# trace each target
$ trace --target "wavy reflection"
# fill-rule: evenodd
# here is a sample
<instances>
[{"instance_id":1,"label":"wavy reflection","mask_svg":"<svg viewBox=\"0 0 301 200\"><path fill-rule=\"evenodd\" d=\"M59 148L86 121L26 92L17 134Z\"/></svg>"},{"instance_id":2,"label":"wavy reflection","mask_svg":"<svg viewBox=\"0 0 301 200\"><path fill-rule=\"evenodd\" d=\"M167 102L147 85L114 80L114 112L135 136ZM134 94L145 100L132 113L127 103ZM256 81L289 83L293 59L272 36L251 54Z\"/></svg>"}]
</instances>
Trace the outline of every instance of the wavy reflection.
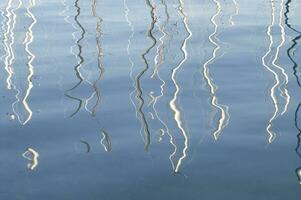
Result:
<instances>
[{"instance_id":1,"label":"wavy reflection","mask_svg":"<svg viewBox=\"0 0 301 200\"><path fill-rule=\"evenodd\" d=\"M76 109L70 116L71 117L75 116L79 111L84 103L83 100L72 95L70 93L74 90L82 83L84 79L80 71L80 69L82 66L84 62L84 59L82 55L82 48L81 41L84 39L86 31L85 30L78 19L80 15L81 9L78 4L80 0L76 0L74 4L74 6L76 9L76 15L74 16L74 20L76 24L76 29L79 29L80 33L80 37L78 38L75 36L76 32L76 31L72 33L73 37L75 40L75 46L74 48L77 48L78 52L78 54L73 53L73 48L72 46L71 49L71 53L75 56L78 61L76 65L74 67L75 73L78 80L78 81L73 87L69 89L65 92L65 96L79 103Z\"/></svg>"},{"instance_id":2,"label":"wavy reflection","mask_svg":"<svg viewBox=\"0 0 301 200\"><path fill-rule=\"evenodd\" d=\"M274 42L274 37L272 34L272 29L275 25L275 21L276 10L275 5L273 0L271 0L271 10L272 8L271 17L271 22L267 29L266 33L269 38L269 46L267 51L262 58L262 64L273 76L274 82L270 90L270 95L274 106L274 110L273 114L269 120L266 130L268 134L268 143L272 143L276 136L272 129L273 125L273 121L280 115L286 113L290 100L290 96L288 93L287 87L288 81L288 77L283 67L275 63L278 60L280 48L284 45L285 41L285 32L282 23L283 19L282 18L282 14L284 7L284 1L282 0L280 6L278 27L281 29L281 42L277 45L275 53L273 55L273 49L275 41ZM280 96L285 99L285 104L282 111L280 110L279 105L279 101L275 92L277 88L281 92ZM276 71L280 70L283 77L282 84L280 84L280 73ZM270 59L273 61L269 64ZM283 85L283 90L281 86Z\"/></svg>"},{"instance_id":3,"label":"wavy reflection","mask_svg":"<svg viewBox=\"0 0 301 200\"><path fill-rule=\"evenodd\" d=\"M183 42L181 46L181 50L183 54L183 59L178 63L176 67L172 69L172 73L171 78L175 88L175 93L174 91L173 97L169 103L169 105L174 114L174 119L176 122L178 128L183 136L184 142L184 147L182 151L182 155L178 160L175 166L175 173L178 173L182 164L183 160L186 158L189 145L189 140L188 135L185 130L183 126L181 116L181 112L177 105L177 100L180 89L176 79L176 76L178 72L186 61L188 56L187 49L186 51L187 42L190 38L192 35L192 33L189 27L187 22L188 16L186 12L184 10L184 4L182 0L179 0L179 5L178 9L182 17L184 26L187 33L187 37L183 40Z\"/></svg>"},{"instance_id":4,"label":"wavy reflection","mask_svg":"<svg viewBox=\"0 0 301 200\"><path fill-rule=\"evenodd\" d=\"M16 100L16 101L12 103L12 106L13 114L11 115L12 119L16 119L16 117L20 124L22 124L22 120L17 111L15 111L15 106L21 101L19 96L20 92L20 91L17 87L12 81L11 79L14 72L13 64L15 60L15 58L13 46L15 42L14 31L15 26L17 18L14 11L16 11L21 7L22 3L22 1L20 0L18 5L17 8L14 9L13 8L11 12L13 16L12 21L12 25L9 24L9 16L6 18L8 18L7 25L7 30L10 34L10 41L9 45L6 45L7 54L6 61L6 67L4 68L8 68L11 73L11 74L8 75L7 80L7 88L9 89L13 88L16 92L15 96ZM7 41L5 36L4 39L5 37L4 43L8 42L8 39ZM10 28L11 26L11 30Z\"/></svg>"},{"instance_id":5,"label":"wavy reflection","mask_svg":"<svg viewBox=\"0 0 301 200\"><path fill-rule=\"evenodd\" d=\"M289 18L288 15L290 11L290 3L292 2L291 0L287 0L285 4L286 8L286 10L284 14L285 19L285 23L287 27L295 33L298 35L292 39L292 44L287 50L287 55L290 60L293 64L293 69L294 73L293 73L297 81L298 86L301 88L301 85L299 77L297 73L298 64L297 63L293 58L293 51L298 43L298 39L299 41L301 37L301 32L293 27L292 26L289 22Z\"/></svg>"},{"instance_id":6,"label":"wavy reflection","mask_svg":"<svg viewBox=\"0 0 301 200\"><path fill-rule=\"evenodd\" d=\"M35 57L34 53L32 53L29 47L32 42L33 42L34 38L33 32L32 29L37 22L36 18L30 10L30 8L34 7L35 5L35 0L29 0L30 4L26 9L27 13L30 17L32 20L32 22L27 30L25 39L23 42L23 43L25 46L25 50L27 54L28 61L27 64L28 68L27 83L27 87L25 95L23 99L22 98L22 103L24 106L24 107L28 113L28 115L27 119L23 122L20 122L24 125L31 119L32 115L32 111L28 104L28 98L33 87L32 79L34 74L34 67L32 64L33 60L34 62Z\"/></svg>"},{"instance_id":7,"label":"wavy reflection","mask_svg":"<svg viewBox=\"0 0 301 200\"><path fill-rule=\"evenodd\" d=\"M298 120L298 115L301 105L301 104L300 102L295 112L295 126L299 132L297 135L297 145L295 149L296 152L299 157L301 158L300 148L301 140L301 128L299 127ZM295 171L298 178L300 185L301 183L301 166L299 167L295 170Z\"/></svg>"},{"instance_id":8,"label":"wavy reflection","mask_svg":"<svg viewBox=\"0 0 301 200\"><path fill-rule=\"evenodd\" d=\"M282 0L280 4L279 17L278 27L280 28L281 32L281 41L279 45L277 46L275 55L273 60L272 63L277 69L281 71L283 78L284 79L282 84L283 88L280 92L281 92L281 96L285 99L285 104L281 113L281 115L285 114L287 111L288 106L290 101L290 96L287 89L288 81L288 76L284 68L276 63L279 58L279 54L280 50L284 44L285 42L286 35L285 30L283 24L283 16L282 14L284 10L284 0Z\"/></svg>"},{"instance_id":9,"label":"wavy reflection","mask_svg":"<svg viewBox=\"0 0 301 200\"><path fill-rule=\"evenodd\" d=\"M13 88L16 92L15 96L16 100L12 104L12 108L13 112L12 119L18 118L17 119L21 125L27 124L31 120L33 112L28 104L28 99L30 95L31 91L33 87L32 79L34 74L34 69L33 62L35 58L34 53L30 51L30 46L34 39L33 30L32 30L37 21L34 15L31 10L36 4L35 0L31 0L26 8L26 16L30 18L32 22L30 24L27 29L25 34L25 38L23 42L24 48L27 55L27 66L28 72L26 80L27 80L27 86L24 97L20 97L21 91L17 87L15 83L13 83L12 78L14 71L13 65L15 60L15 57L13 47L15 40L14 31L16 23L17 17L15 13L22 5L22 1L20 0L17 7L15 9L11 9L11 12L8 11L10 9L6 9L7 11L7 31L4 37L5 50L6 52L5 63L6 69L11 72L7 78L7 88L9 89ZM17 111L16 106L21 102L24 109L27 115L24 120ZM7 7L11 4L10 0ZM9 32L9 38L7 34L8 34Z\"/></svg>"},{"instance_id":10,"label":"wavy reflection","mask_svg":"<svg viewBox=\"0 0 301 200\"><path fill-rule=\"evenodd\" d=\"M96 18L97 18L96 29L95 27L96 35L96 39L97 59L97 78L93 83L87 80L85 81L90 85L91 85L94 91L86 100L85 103L85 108L91 115L95 117L97 108L99 106L100 102L100 94L101 96L100 90L98 87L98 83L102 77L104 72L104 67L102 63L103 53L103 51L101 45L101 38L102 34L101 29L102 18L98 16L96 11L97 5L97 0L93 0L91 5L92 11L92 16ZM96 98L94 105L92 104L91 108L88 107L90 107L89 105L93 98Z\"/></svg>"},{"instance_id":11,"label":"wavy reflection","mask_svg":"<svg viewBox=\"0 0 301 200\"><path fill-rule=\"evenodd\" d=\"M6 81L7 89L11 89L12 87L12 82L11 80L13 72L13 68L12 66L14 59L15 59L13 50L14 40L14 31L17 15L16 17L15 11L19 9L22 4L21 0L16 8L12 9L12 0L8 0L7 4L5 7L5 12L4 14L7 20L6 23L6 29L7 29L4 33L4 38L3 42L5 47L4 49L6 53L5 54L4 63L5 61L5 69L8 75Z\"/></svg>"},{"instance_id":12,"label":"wavy reflection","mask_svg":"<svg viewBox=\"0 0 301 200\"><path fill-rule=\"evenodd\" d=\"M137 99L138 105L137 109L138 113L140 116L140 118L142 129L144 133L144 137L145 143L144 147L146 151L148 151L151 141L149 127L146 117L143 111L145 101L143 98L143 93L141 85L141 79L146 72L147 72L149 68L149 64L146 57L154 46L155 46L157 42L155 36L154 38L153 31L155 26L156 20L154 13L155 9L149 0L145 0L146 4L149 8L149 10L151 18L151 23L147 31L147 37L151 39L152 43L151 44L145 51L141 56L143 60L145 66L144 67L138 74L135 78L135 91L136 93L135 98Z\"/></svg>"},{"instance_id":13,"label":"wavy reflection","mask_svg":"<svg viewBox=\"0 0 301 200\"><path fill-rule=\"evenodd\" d=\"M135 32L135 28L131 21L129 17L130 11L129 6L128 8L127 0L124 0L124 11L125 19L130 29L130 33L127 40L128 41L126 49L127 54L129 63L130 63L130 74L129 74L132 81L133 91L129 93L129 98L135 110L136 117L139 122L138 113L138 109L137 109L135 104L133 98L132 98L136 91L137 90L135 84L136 86L136 83L133 76L133 72L135 64L134 63L132 58L130 48L131 50L132 40L133 39Z\"/></svg>"},{"instance_id":14,"label":"wavy reflection","mask_svg":"<svg viewBox=\"0 0 301 200\"><path fill-rule=\"evenodd\" d=\"M298 65L296 61L294 59L292 50L293 51L294 50L298 43L298 41L301 37L301 32L296 29L290 24L289 20L290 6L291 0L287 0L285 4L286 9L284 13L285 23L287 27L295 33L298 35L292 39L292 44L287 50L287 55L293 65L293 73L296 79L298 85L301 89L301 86L297 72ZM301 142L301 129L298 122L298 115L301 107L301 103L299 103L296 109L295 114L295 121L294 121L296 129L298 130L297 139L297 144L295 150L295 151L300 158L301 158L301 148L300 150ZM301 166L297 168L296 168L295 172L299 182L300 185L301 183Z\"/></svg>"},{"instance_id":15,"label":"wavy reflection","mask_svg":"<svg viewBox=\"0 0 301 200\"><path fill-rule=\"evenodd\" d=\"M23 158L24 158L30 161L31 162L27 164L27 168L30 170L34 170L38 165L38 163L39 153L35 150L32 148L27 148L25 152L22 154Z\"/></svg>"},{"instance_id":16,"label":"wavy reflection","mask_svg":"<svg viewBox=\"0 0 301 200\"><path fill-rule=\"evenodd\" d=\"M159 39L159 44L157 47L156 54L154 60L155 66L153 72L151 76L152 79L156 78L157 79L161 82L160 87L160 92L159 94L154 96L154 92L152 91L150 92L150 96L152 96L152 101L151 101L149 106L152 106L152 109L154 113L153 119L157 119L163 126L163 128L160 128L159 131L160 135L159 136L158 142L162 142L163 138L164 135L167 134L169 138L169 142L172 146L173 150L169 156L169 158L173 171L175 170L175 166L173 158L175 155L177 151L177 146L175 142L175 140L172 134L171 134L167 125L164 121L159 115L157 109L157 105L163 97L165 93L165 87L166 83L160 74L160 68L165 62L165 58L164 51L166 44L166 43L170 38L170 33L167 32L166 28L169 22L170 18L169 12L168 11L168 7L165 0L161 0L161 4L163 5L164 9L164 13L166 18L162 23L162 25L160 25L160 21L157 20L156 26L161 34L161 36Z\"/></svg>"},{"instance_id":17,"label":"wavy reflection","mask_svg":"<svg viewBox=\"0 0 301 200\"><path fill-rule=\"evenodd\" d=\"M213 64L213 63L217 57L217 53L220 49L221 48L218 42L217 33L218 35L218 25L216 21L216 19L221 13L221 5L219 1L215 0L213 1L216 5L216 13L212 16L210 20L211 22L214 26L214 31L209 35L208 39L211 44L215 46L213 50L212 55L203 65L203 76L209 89L211 98L210 103L212 107L216 110L218 110L220 114L219 115L218 124L216 128L213 133L214 140L218 140L219 137L223 130L227 125L229 121L230 117L228 109L228 106L224 105L218 103L218 99L217 92L218 87L213 81L213 79L210 73L209 66Z\"/></svg>"},{"instance_id":18,"label":"wavy reflection","mask_svg":"<svg viewBox=\"0 0 301 200\"><path fill-rule=\"evenodd\" d=\"M104 130L101 130L101 133L102 137L100 142L106 152L110 152L112 150L112 146L111 139L109 135L109 133Z\"/></svg>"}]
</instances>

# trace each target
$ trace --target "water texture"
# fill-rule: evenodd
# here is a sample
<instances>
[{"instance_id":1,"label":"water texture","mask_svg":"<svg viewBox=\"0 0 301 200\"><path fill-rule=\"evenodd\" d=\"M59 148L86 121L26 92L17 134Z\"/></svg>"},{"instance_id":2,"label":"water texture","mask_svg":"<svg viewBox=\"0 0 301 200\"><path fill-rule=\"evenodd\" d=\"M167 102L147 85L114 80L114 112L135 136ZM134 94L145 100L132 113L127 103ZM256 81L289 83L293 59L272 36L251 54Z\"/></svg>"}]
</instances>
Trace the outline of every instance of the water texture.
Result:
<instances>
[{"instance_id":1,"label":"water texture","mask_svg":"<svg viewBox=\"0 0 301 200\"><path fill-rule=\"evenodd\" d=\"M171 199L176 200L195 199L217 200L221 199L254 200L299 200L301 193L301 56L300 48L301 34L301 2L296 0L159 0L1 0L0 5L0 167L0 200L29 200L33 199L54 200L100 199L109 200Z\"/></svg>"}]
</instances>

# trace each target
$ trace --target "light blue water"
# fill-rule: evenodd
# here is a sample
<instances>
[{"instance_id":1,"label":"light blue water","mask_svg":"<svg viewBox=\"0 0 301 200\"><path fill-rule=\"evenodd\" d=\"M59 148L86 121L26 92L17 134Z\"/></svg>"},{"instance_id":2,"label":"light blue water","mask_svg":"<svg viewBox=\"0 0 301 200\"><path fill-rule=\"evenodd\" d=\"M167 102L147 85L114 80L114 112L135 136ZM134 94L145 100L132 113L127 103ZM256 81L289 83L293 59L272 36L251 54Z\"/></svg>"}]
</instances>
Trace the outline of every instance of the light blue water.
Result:
<instances>
[{"instance_id":1,"label":"light blue water","mask_svg":"<svg viewBox=\"0 0 301 200\"><path fill-rule=\"evenodd\" d=\"M0 200L59 199L69 200L82 199L92 200L185 199L216 199L297 200L301 194L301 157L300 153L301 117L300 43L301 33L300 15L301 3L295 0L256 1L238 0L117 0L113 1L91 0L2 0L0 4L1 47L0 100Z\"/></svg>"}]
</instances>

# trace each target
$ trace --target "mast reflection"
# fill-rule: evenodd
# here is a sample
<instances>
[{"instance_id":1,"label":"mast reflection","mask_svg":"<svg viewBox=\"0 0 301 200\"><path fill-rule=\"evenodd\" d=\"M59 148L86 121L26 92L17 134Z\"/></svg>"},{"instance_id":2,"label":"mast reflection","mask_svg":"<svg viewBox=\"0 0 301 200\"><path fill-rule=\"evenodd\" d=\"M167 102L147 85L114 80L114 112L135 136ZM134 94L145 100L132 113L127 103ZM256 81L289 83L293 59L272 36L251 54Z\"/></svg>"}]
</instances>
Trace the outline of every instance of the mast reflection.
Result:
<instances>
[{"instance_id":1,"label":"mast reflection","mask_svg":"<svg viewBox=\"0 0 301 200\"><path fill-rule=\"evenodd\" d=\"M217 57L217 54L220 49L221 48L219 43L217 42L219 41L217 37L218 31L218 25L216 21L216 19L221 13L221 5L219 1L215 0L213 1L216 5L216 13L212 16L210 21L214 26L214 30L208 38L209 42L215 46L213 50L211 58L208 59L203 65L203 76L205 79L206 83L209 88L211 98L210 103L212 107L216 110L218 110L220 114L219 115L218 124L216 128L213 132L213 136L216 141L219 137L223 130L227 125L229 121L230 117L228 109L228 106L224 105L218 103L217 89L217 85L214 84L213 79L210 73L209 66L212 65Z\"/></svg>"}]
</instances>

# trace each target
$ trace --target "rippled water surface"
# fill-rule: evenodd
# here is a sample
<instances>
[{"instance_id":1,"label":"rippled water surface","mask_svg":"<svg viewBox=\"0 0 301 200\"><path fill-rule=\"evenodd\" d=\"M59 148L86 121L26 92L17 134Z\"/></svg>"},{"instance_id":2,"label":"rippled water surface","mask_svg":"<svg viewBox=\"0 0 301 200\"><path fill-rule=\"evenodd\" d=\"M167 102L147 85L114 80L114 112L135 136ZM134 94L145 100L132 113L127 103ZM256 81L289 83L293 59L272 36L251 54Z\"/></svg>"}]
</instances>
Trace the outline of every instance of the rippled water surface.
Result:
<instances>
[{"instance_id":1,"label":"rippled water surface","mask_svg":"<svg viewBox=\"0 0 301 200\"><path fill-rule=\"evenodd\" d=\"M0 77L0 200L32 199L57 200L97 199L110 200L170 199L179 200L187 199L192 200L200 199L213 200L227 199L242 200L299 200L301 193L301 78L301 53L300 47L301 29L300 16L301 2L296 0L112 0L1 0L0 5L0 56L1 60Z\"/></svg>"}]
</instances>

